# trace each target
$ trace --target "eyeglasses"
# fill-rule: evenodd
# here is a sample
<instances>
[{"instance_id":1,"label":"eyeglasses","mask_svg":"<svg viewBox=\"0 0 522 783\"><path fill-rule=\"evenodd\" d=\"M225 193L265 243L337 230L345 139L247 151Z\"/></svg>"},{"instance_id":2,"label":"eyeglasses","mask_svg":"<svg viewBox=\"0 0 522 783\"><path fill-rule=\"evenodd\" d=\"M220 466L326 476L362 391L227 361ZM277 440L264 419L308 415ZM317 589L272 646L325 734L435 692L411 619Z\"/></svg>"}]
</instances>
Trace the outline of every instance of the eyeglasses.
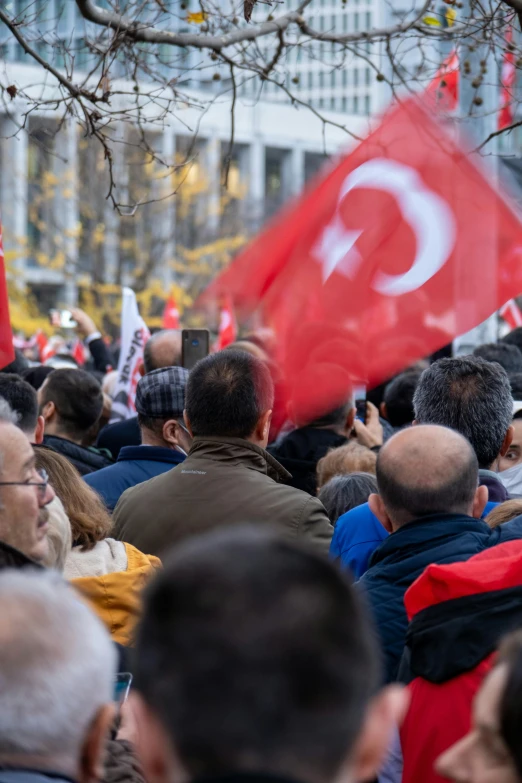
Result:
<instances>
[{"instance_id":1,"label":"eyeglasses","mask_svg":"<svg viewBox=\"0 0 522 783\"><path fill-rule=\"evenodd\" d=\"M48 473L43 469L35 469L35 472L39 475L42 480L41 482L23 481L25 482L0 482L0 486L33 486L37 487L40 498L44 499L49 481Z\"/></svg>"}]
</instances>

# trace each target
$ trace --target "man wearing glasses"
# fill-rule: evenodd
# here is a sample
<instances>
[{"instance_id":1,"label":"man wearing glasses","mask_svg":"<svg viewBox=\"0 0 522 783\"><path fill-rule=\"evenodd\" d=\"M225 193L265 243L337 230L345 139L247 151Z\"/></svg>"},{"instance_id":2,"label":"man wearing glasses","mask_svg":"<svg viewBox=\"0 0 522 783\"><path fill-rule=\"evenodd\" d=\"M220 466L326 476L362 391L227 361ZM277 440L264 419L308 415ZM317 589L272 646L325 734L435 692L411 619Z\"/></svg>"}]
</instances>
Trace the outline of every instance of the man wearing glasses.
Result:
<instances>
[{"instance_id":1,"label":"man wearing glasses","mask_svg":"<svg viewBox=\"0 0 522 783\"><path fill-rule=\"evenodd\" d=\"M48 478L44 471L36 471L33 449L27 437L16 425L17 417L5 400L0 398L0 539L4 553L14 550L11 554L21 553L31 560L37 562L43 561L48 553L48 504L54 499L54 492L48 483Z\"/></svg>"}]
</instances>

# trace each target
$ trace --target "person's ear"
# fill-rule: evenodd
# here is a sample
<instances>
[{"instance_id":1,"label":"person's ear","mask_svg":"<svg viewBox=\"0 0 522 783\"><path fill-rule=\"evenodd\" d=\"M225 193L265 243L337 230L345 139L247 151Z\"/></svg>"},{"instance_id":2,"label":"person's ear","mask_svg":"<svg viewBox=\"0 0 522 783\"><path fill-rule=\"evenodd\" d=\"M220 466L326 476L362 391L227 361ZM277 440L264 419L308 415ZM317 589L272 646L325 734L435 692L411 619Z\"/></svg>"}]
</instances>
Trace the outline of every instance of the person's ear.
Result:
<instances>
[{"instance_id":1,"label":"person's ear","mask_svg":"<svg viewBox=\"0 0 522 783\"><path fill-rule=\"evenodd\" d=\"M171 419L164 422L163 426L162 431L163 440L169 444L170 446L175 447L179 445L179 433L180 427L175 419Z\"/></svg>"},{"instance_id":2,"label":"person's ear","mask_svg":"<svg viewBox=\"0 0 522 783\"><path fill-rule=\"evenodd\" d=\"M412 422L411 426L417 426L418 423L416 419L415 418Z\"/></svg>"},{"instance_id":3,"label":"person's ear","mask_svg":"<svg viewBox=\"0 0 522 783\"><path fill-rule=\"evenodd\" d=\"M398 731L408 707L409 701L409 693L404 687L393 685L385 688L371 701L366 713L362 729L352 754L352 775L354 780L361 781L369 781L375 779L385 759L395 734L398 742Z\"/></svg>"},{"instance_id":4,"label":"person's ear","mask_svg":"<svg viewBox=\"0 0 522 783\"><path fill-rule=\"evenodd\" d=\"M35 431L34 439L34 443L39 445L43 443L45 427L45 421L44 417L40 415L37 420L37 423Z\"/></svg>"},{"instance_id":5,"label":"person's ear","mask_svg":"<svg viewBox=\"0 0 522 783\"><path fill-rule=\"evenodd\" d=\"M514 434L514 428L511 424L506 433L499 455L500 457L504 457L509 449L513 440Z\"/></svg>"},{"instance_id":6,"label":"person's ear","mask_svg":"<svg viewBox=\"0 0 522 783\"><path fill-rule=\"evenodd\" d=\"M260 415L253 434L255 442L258 443L264 447L268 444L268 440L271 420L272 416L272 409L269 409Z\"/></svg>"},{"instance_id":7,"label":"person's ear","mask_svg":"<svg viewBox=\"0 0 522 783\"><path fill-rule=\"evenodd\" d=\"M48 401L44 406L41 411L41 415L43 418L45 424L49 421L55 416L56 412L56 407L54 401Z\"/></svg>"},{"instance_id":8,"label":"person's ear","mask_svg":"<svg viewBox=\"0 0 522 783\"><path fill-rule=\"evenodd\" d=\"M142 377L146 374L145 371L145 367L143 361L142 361L139 366L138 368L138 372L141 377Z\"/></svg>"},{"instance_id":9,"label":"person's ear","mask_svg":"<svg viewBox=\"0 0 522 783\"><path fill-rule=\"evenodd\" d=\"M106 704L99 709L91 724L81 750L79 769L79 783L97 783L104 779L104 775L105 745L113 722L115 717L115 706L112 704Z\"/></svg>"},{"instance_id":10,"label":"person's ear","mask_svg":"<svg viewBox=\"0 0 522 783\"><path fill-rule=\"evenodd\" d=\"M472 508L471 516L477 519L481 519L489 497L489 492L487 486L478 486L474 496Z\"/></svg>"},{"instance_id":11,"label":"person's ear","mask_svg":"<svg viewBox=\"0 0 522 783\"><path fill-rule=\"evenodd\" d=\"M191 426L189 418L186 410L184 410L183 415L184 422L187 429L191 437L194 437Z\"/></svg>"},{"instance_id":12,"label":"person's ear","mask_svg":"<svg viewBox=\"0 0 522 783\"><path fill-rule=\"evenodd\" d=\"M372 512L377 518L383 526L389 533L393 532L393 528L392 523L384 505L383 501L380 495L374 493L370 495L368 501L369 507Z\"/></svg>"},{"instance_id":13,"label":"person's ear","mask_svg":"<svg viewBox=\"0 0 522 783\"><path fill-rule=\"evenodd\" d=\"M135 749L143 771L143 778L149 783L170 783L173 779L180 783L188 783L188 776L180 762L176 753L162 724L137 692L133 691L129 696L139 729L136 739Z\"/></svg>"},{"instance_id":14,"label":"person's ear","mask_svg":"<svg viewBox=\"0 0 522 783\"><path fill-rule=\"evenodd\" d=\"M387 407L385 402L381 402L380 406L379 407L381 417L387 420L388 420L387 411Z\"/></svg>"}]
</instances>

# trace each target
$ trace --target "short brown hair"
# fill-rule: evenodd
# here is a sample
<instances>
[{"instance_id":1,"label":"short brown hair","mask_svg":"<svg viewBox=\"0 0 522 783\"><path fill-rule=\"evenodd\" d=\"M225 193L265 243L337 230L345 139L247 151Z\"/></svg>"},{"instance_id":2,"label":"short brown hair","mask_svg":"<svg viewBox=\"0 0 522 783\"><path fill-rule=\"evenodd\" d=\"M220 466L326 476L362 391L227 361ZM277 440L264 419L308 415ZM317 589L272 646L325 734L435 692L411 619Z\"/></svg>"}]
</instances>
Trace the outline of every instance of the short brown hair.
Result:
<instances>
[{"instance_id":1,"label":"short brown hair","mask_svg":"<svg viewBox=\"0 0 522 783\"><path fill-rule=\"evenodd\" d=\"M377 458L376 454L366 447L354 441L347 444L329 451L323 458L319 460L317 467L317 480L318 488L320 488L336 475L344 475L356 472L368 473L375 475Z\"/></svg>"},{"instance_id":2,"label":"short brown hair","mask_svg":"<svg viewBox=\"0 0 522 783\"><path fill-rule=\"evenodd\" d=\"M522 498L514 498L506 501L493 508L485 518L485 521L491 529L507 522L522 514Z\"/></svg>"},{"instance_id":3,"label":"short brown hair","mask_svg":"<svg viewBox=\"0 0 522 783\"><path fill-rule=\"evenodd\" d=\"M50 483L61 501L70 520L73 544L81 546L84 551L92 550L96 544L107 537L112 527L112 521L101 499L93 489L84 482L76 468L62 455L46 447L38 446L35 450L37 468L44 468L48 474Z\"/></svg>"}]
</instances>

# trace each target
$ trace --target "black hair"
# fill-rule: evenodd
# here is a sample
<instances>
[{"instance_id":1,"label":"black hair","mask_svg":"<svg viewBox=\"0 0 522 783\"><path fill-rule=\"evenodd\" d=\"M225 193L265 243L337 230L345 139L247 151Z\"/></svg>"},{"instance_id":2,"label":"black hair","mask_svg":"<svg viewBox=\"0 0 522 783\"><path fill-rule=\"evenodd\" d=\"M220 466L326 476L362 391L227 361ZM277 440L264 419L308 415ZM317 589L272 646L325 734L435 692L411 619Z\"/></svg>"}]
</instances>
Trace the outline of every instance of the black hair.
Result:
<instances>
[{"instance_id":1,"label":"black hair","mask_svg":"<svg viewBox=\"0 0 522 783\"><path fill-rule=\"evenodd\" d=\"M197 363L190 373L186 389L185 407L192 431L194 436L221 436L247 438L252 434L261 415L272 407L274 399L273 385L268 367L265 363L245 351L225 350L208 356Z\"/></svg>"},{"instance_id":2,"label":"black hair","mask_svg":"<svg viewBox=\"0 0 522 783\"><path fill-rule=\"evenodd\" d=\"M418 424L433 424L447 427L461 433L471 444L477 455L480 468L488 469L498 457L513 415L513 404L510 384L506 371L497 363L471 356L439 360L426 369L421 376L414 395L415 418Z\"/></svg>"},{"instance_id":3,"label":"black hair","mask_svg":"<svg viewBox=\"0 0 522 783\"><path fill-rule=\"evenodd\" d=\"M387 384L384 391L383 400L386 405L386 417L389 423L394 427L402 427L412 423L414 419L413 398L417 385L422 374L422 370L408 370L398 375Z\"/></svg>"},{"instance_id":4,"label":"black hair","mask_svg":"<svg viewBox=\"0 0 522 783\"><path fill-rule=\"evenodd\" d=\"M245 525L202 535L178 546L146 593L136 647L135 686L164 728L191 780L243 771L333 781L353 747L361 729L366 707L378 683L378 669L370 624L348 579L328 560L273 533Z\"/></svg>"},{"instance_id":5,"label":"black hair","mask_svg":"<svg viewBox=\"0 0 522 783\"><path fill-rule=\"evenodd\" d=\"M350 510L367 502L370 494L378 492L377 483L375 476L362 472L356 472L351 474L335 476L326 483L318 493L318 497L325 507L328 516L333 525L344 514Z\"/></svg>"},{"instance_id":6,"label":"black hair","mask_svg":"<svg viewBox=\"0 0 522 783\"><path fill-rule=\"evenodd\" d=\"M518 373L513 373L509 374L509 380L511 388L513 399L517 401L522 401L522 372Z\"/></svg>"},{"instance_id":7,"label":"black hair","mask_svg":"<svg viewBox=\"0 0 522 783\"><path fill-rule=\"evenodd\" d=\"M38 390L43 384L48 376L55 371L55 368L47 365L38 365L38 366L27 368L22 374L23 379L27 381L35 390Z\"/></svg>"},{"instance_id":8,"label":"black hair","mask_svg":"<svg viewBox=\"0 0 522 783\"><path fill-rule=\"evenodd\" d=\"M502 338L500 342L502 343L517 346L522 353L522 326L515 328Z\"/></svg>"},{"instance_id":9,"label":"black hair","mask_svg":"<svg viewBox=\"0 0 522 783\"><path fill-rule=\"evenodd\" d=\"M90 373L79 369L67 368L63 369L57 369L49 375L41 391L40 410L49 402L54 403L58 417L58 425L59 431L70 436L83 436L99 420L103 407L103 396L100 384Z\"/></svg>"},{"instance_id":10,"label":"black hair","mask_svg":"<svg viewBox=\"0 0 522 783\"><path fill-rule=\"evenodd\" d=\"M0 373L0 397L6 400L9 404L11 408L18 416L17 426L25 433L32 434L35 430L38 419L38 404L36 391L31 386L17 374Z\"/></svg>"},{"instance_id":11,"label":"black hair","mask_svg":"<svg viewBox=\"0 0 522 783\"><path fill-rule=\"evenodd\" d=\"M15 356L14 360L0 370L1 373L13 374L22 375L23 371L29 367L29 361L25 357L22 352L18 347L14 349Z\"/></svg>"},{"instance_id":12,"label":"black hair","mask_svg":"<svg viewBox=\"0 0 522 783\"><path fill-rule=\"evenodd\" d=\"M496 362L502 366L508 373L517 373L522 372L522 352L515 344L502 343L492 343L481 345L474 349L473 355L484 359L491 362Z\"/></svg>"},{"instance_id":13,"label":"black hair","mask_svg":"<svg viewBox=\"0 0 522 783\"><path fill-rule=\"evenodd\" d=\"M345 404L336 408L333 410L317 417L306 426L312 427L342 426L346 425L347 417L352 407L351 400Z\"/></svg>"}]
</instances>

